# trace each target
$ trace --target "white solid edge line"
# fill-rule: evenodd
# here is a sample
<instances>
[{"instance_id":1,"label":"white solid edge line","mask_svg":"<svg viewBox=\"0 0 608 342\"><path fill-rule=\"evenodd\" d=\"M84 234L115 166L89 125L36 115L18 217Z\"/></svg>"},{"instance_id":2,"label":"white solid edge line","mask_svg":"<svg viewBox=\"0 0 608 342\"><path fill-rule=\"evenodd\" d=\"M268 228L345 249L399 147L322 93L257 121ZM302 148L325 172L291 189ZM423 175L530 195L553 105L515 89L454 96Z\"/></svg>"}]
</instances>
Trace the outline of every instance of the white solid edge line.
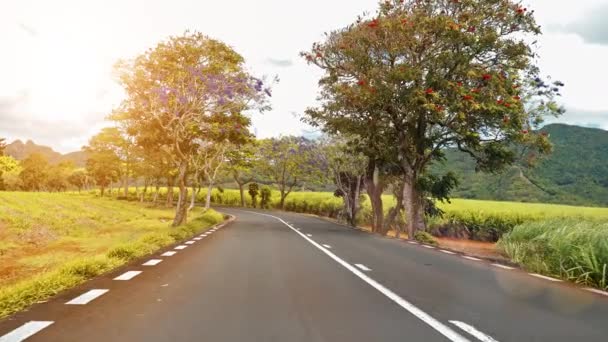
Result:
<instances>
[{"instance_id":1,"label":"white solid edge line","mask_svg":"<svg viewBox=\"0 0 608 342\"><path fill-rule=\"evenodd\" d=\"M180 245L174 248L176 250L182 250L188 247L189 246L184 245Z\"/></svg>"},{"instance_id":2,"label":"white solid edge line","mask_svg":"<svg viewBox=\"0 0 608 342\"><path fill-rule=\"evenodd\" d=\"M160 256L166 256L164 257L172 256L178 253L174 251L169 251L164 253Z\"/></svg>"},{"instance_id":3,"label":"white solid edge line","mask_svg":"<svg viewBox=\"0 0 608 342\"><path fill-rule=\"evenodd\" d=\"M463 256L463 258L470 260L477 261L481 261L481 259L469 256Z\"/></svg>"},{"instance_id":4,"label":"white solid edge line","mask_svg":"<svg viewBox=\"0 0 608 342\"><path fill-rule=\"evenodd\" d=\"M54 323L53 321L31 321L26 323L12 331L0 337L0 342L21 342L37 333L42 330L46 328Z\"/></svg>"},{"instance_id":5,"label":"white solid edge line","mask_svg":"<svg viewBox=\"0 0 608 342\"><path fill-rule=\"evenodd\" d=\"M364 271L368 271L366 272L372 271L371 269L362 264L355 264L355 266Z\"/></svg>"},{"instance_id":6,"label":"white solid edge line","mask_svg":"<svg viewBox=\"0 0 608 342\"><path fill-rule=\"evenodd\" d=\"M546 276L534 273L529 273L531 276L542 279L547 280L554 282L562 282L562 280Z\"/></svg>"},{"instance_id":7,"label":"white solid edge line","mask_svg":"<svg viewBox=\"0 0 608 342\"><path fill-rule=\"evenodd\" d=\"M492 266L493 266L504 269L509 270L514 270L515 268L507 266L501 264L493 263Z\"/></svg>"},{"instance_id":8,"label":"white solid edge line","mask_svg":"<svg viewBox=\"0 0 608 342\"><path fill-rule=\"evenodd\" d=\"M67 305L84 305L103 295L109 291L108 289L93 289L65 303Z\"/></svg>"},{"instance_id":9,"label":"white solid edge line","mask_svg":"<svg viewBox=\"0 0 608 342\"><path fill-rule=\"evenodd\" d=\"M474 337L483 342L498 342L498 341L482 332L478 330L474 327L465 323L458 321L451 321L449 322L453 324Z\"/></svg>"},{"instance_id":10,"label":"white solid edge line","mask_svg":"<svg viewBox=\"0 0 608 342\"><path fill-rule=\"evenodd\" d=\"M446 250L440 250L441 252L446 254L455 255L456 253Z\"/></svg>"},{"instance_id":11,"label":"white solid edge line","mask_svg":"<svg viewBox=\"0 0 608 342\"><path fill-rule=\"evenodd\" d=\"M127 281L132 279L142 273L142 271L128 271L115 278L114 279L114 280L123 281Z\"/></svg>"},{"instance_id":12,"label":"white solid edge line","mask_svg":"<svg viewBox=\"0 0 608 342\"><path fill-rule=\"evenodd\" d=\"M603 291L598 289L592 288L583 288L587 291L589 291L598 294L606 296L608 296L608 292Z\"/></svg>"},{"instance_id":13,"label":"white solid edge line","mask_svg":"<svg viewBox=\"0 0 608 342\"><path fill-rule=\"evenodd\" d=\"M324 244L322 246L328 249L331 249L332 247L330 245Z\"/></svg>"},{"instance_id":14,"label":"white solid edge line","mask_svg":"<svg viewBox=\"0 0 608 342\"><path fill-rule=\"evenodd\" d=\"M412 304L408 302L392 291L368 276L317 243L292 227L280 218L272 215L265 214L247 211L247 212L259 215L262 215L274 218L286 225L299 235L339 264L354 274L374 288L397 304L424 322L449 339L454 342L470 342L470 341L446 325L445 325Z\"/></svg>"},{"instance_id":15,"label":"white solid edge line","mask_svg":"<svg viewBox=\"0 0 608 342\"><path fill-rule=\"evenodd\" d=\"M149 260L141 265L144 266L155 266L162 262L164 260L160 259L153 259Z\"/></svg>"}]
</instances>

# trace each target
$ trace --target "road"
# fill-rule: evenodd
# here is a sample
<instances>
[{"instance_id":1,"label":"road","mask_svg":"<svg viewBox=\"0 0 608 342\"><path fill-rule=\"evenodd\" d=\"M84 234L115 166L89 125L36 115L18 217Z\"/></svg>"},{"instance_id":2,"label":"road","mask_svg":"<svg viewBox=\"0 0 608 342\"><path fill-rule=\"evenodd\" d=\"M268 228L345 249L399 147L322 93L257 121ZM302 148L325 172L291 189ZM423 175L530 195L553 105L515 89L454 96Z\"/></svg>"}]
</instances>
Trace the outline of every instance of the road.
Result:
<instances>
[{"instance_id":1,"label":"road","mask_svg":"<svg viewBox=\"0 0 608 342\"><path fill-rule=\"evenodd\" d=\"M255 212L232 209L221 210L237 217L235 222L184 245L173 247L79 286L0 322L0 342L31 341L341 341L485 341L606 341L608 337L608 297L549 280L535 277L518 270L501 268L485 261L466 259L460 255L360 232L313 217L283 212ZM170 257L165 251L176 252Z\"/></svg>"}]
</instances>

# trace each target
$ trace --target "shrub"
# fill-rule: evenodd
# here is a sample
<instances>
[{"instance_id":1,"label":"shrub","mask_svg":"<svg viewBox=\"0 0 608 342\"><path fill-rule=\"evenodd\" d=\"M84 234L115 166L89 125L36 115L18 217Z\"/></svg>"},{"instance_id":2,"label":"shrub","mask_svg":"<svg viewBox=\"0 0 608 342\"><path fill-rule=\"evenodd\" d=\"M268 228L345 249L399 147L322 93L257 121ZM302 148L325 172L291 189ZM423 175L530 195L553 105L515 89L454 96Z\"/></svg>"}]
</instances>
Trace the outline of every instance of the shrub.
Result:
<instances>
[{"instance_id":1,"label":"shrub","mask_svg":"<svg viewBox=\"0 0 608 342\"><path fill-rule=\"evenodd\" d=\"M414 239L417 241L421 243L436 246L438 245L438 243L432 235L426 232L422 231L415 232Z\"/></svg>"},{"instance_id":2,"label":"shrub","mask_svg":"<svg viewBox=\"0 0 608 342\"><path fill-rule=\"evenodd\" d=\"M540 221L529 222L516 226L513 231L504 235L498 245L512 260L518 263L528 270L534 272L559 277L579 283L608 289L608 223L602 223L588 220L572 219L552 219Z\"/></svg>"}]
</instances>

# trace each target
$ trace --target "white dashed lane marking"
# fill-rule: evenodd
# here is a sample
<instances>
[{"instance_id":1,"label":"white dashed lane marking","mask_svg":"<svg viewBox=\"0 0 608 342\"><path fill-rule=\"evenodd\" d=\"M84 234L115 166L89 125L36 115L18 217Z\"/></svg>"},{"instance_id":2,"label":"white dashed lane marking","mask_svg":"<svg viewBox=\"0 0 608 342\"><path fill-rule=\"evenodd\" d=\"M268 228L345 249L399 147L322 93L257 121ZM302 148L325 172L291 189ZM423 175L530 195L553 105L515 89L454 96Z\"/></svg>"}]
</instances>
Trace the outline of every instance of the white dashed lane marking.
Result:
<instances>
[{"instance_id":1,"label":"white dashed lane marking","mask_svg":"<svg viewBox=\"0 0 608 342\"><path fill-rule=\"evenodd\" d=\"M435 248L434 246L427 245L423 245L424 248L432 249L436 249Z\"/></svg>"},{"instance_id":2,"label":"white dashed lane marking","mask_svg":"<svg viewBox=\"0 0 608 342\"><path fill-rule=\"evenodd\" d=\"M326 248L330 249L333 248L329 245L325 244L321 245Z\"/></svg>"},{"instance_id":3,"label":"white dashed lane marking","mask_svg":"<svg viewBox=\"0 0 608 342\"><path fill-rule=\"evenodd\" d=\"M456 253L446 250L440 250L441 252L446 254L455 255Z\"/></svg>"},{"instance_id":4,"label":"white dashed lane marking","mask_svg":"<svg viewBox=\"0 0 608 342\"><path fill-rule=\"evenodd\" d=\"M362 264L355 264L355 266L362 270L367 272L372 271L371 269Z\"/></svg>"},{"instance_id":5,"label":"white dashed lane marking","mask_svg":"<svg viewBox=\"0 0 608 342\"><path fill-rule=\"evenodd\" d=\"M203 239L200 237L195 237L193 240L199 241Z\"/></svg>"},{"instance_id":6,"label":"white dashed lane marking","mask_svg":"<svg viewBox=\"0 0 608 342\"><path fill-rule=\"evenodd\" d=\"M184 244L190 245L194 244L196 241L188 241Z\"/></svg>"},{"instance_id":7,"label":"white dashed lane marking","mask_svg":"<svg viewBox=\"0 0 608 342\"><path fill-rule=\"evenodd\" d=\"M123 281L127 281L132 279L142 273L141 271L128 271L119 276L115 278L114 279L114 280Z\"/></svg>"},{"instance_id":8,"label":"white dashed lane marking","mask_svg":"<svg viewBox=\"0 0 608 342\"><path fill-rule=\"evenodd\" d=\"M108 289L94 289L85 293L78 297L77 297L66 303L68 305L84 305L103 295L109 291Z\"/></svg>"},{"instance_id":9,"label":"white dashed lane marking","mask_svg":"<svg viewBox=\"0 0 608 342\"><path fill-rule=\"evenodd\" d=\"M31 321L23 325L7 334L0 337L0 342L20 342L30 337L54 323L53 321Z\"/></svg>"},{"instance_id":10,"label":"white dashed lane marking","mask_svg":"<svg viewBox=\"0 0 608 342\"><path fill-rule=\"evenodd\" d=\"M183 245L181 245L174 248L176 250L182 250L187 248L189 246Z\"/></svg>"},{"instance_id":11,"label":"white dashed lane marking","mask_svg":"<svg viewBox=\"0 0 608 342\"><path fill-rule=\"evenodd\" d=\"M414 241L408 241L408 243L416 245L420 244L419 243Z\"/></svg>"},{"instance_id":12,"label":"white dashed lane marking","mask_svg":"<svg viewBox=\"0 0 608 342\"><path fill-rule=\"evenodd\" d=\"M170 251L163 253L161 256L169 257L174 255L178 253L174 251Z\"/></svg>"},{"instance_id":13,"label":"white dashed lane marking","mask_svg":"<svg viewBox=\"0 0 608 342\"><path fill-rule=\"evenodd\" d=\"M148 261L145 263L141 265L143 266L155 266L162 262L162 260L160 259L152 259Z\"/></svg>"},{"instance_id":14,"label":"white dashed lane marking","mask_svg":"<svg viewBox=\"0 0 608 342\"><path fill-rule=\"evenodd\" d=\"M306 236L311 237L312 237L312 234L306 234Z\"/></svg>"}]
</instances>

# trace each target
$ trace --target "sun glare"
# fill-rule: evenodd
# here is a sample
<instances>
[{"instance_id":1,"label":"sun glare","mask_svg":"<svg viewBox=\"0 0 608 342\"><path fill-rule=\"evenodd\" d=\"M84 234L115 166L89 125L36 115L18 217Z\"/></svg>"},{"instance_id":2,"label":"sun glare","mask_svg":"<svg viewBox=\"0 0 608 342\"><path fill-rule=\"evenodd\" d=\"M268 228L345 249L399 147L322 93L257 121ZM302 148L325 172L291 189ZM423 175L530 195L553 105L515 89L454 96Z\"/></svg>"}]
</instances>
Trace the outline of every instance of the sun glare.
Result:
<instances>
[{"instance_id":1,"label":"sun glare","mask_svg":"<svg viewBox=\"0 0 608 342\"><path fill-rule=\"evenodd\" d=\"M103 67L93 55L85 50L79 48L78 42L50 40L44 40L36 50L36 56L32 65L30 99L31 112L39 118L48 121L67 121L76 120L96 108L103 96L99 89Z\"/></svg>"}]
</instances>

